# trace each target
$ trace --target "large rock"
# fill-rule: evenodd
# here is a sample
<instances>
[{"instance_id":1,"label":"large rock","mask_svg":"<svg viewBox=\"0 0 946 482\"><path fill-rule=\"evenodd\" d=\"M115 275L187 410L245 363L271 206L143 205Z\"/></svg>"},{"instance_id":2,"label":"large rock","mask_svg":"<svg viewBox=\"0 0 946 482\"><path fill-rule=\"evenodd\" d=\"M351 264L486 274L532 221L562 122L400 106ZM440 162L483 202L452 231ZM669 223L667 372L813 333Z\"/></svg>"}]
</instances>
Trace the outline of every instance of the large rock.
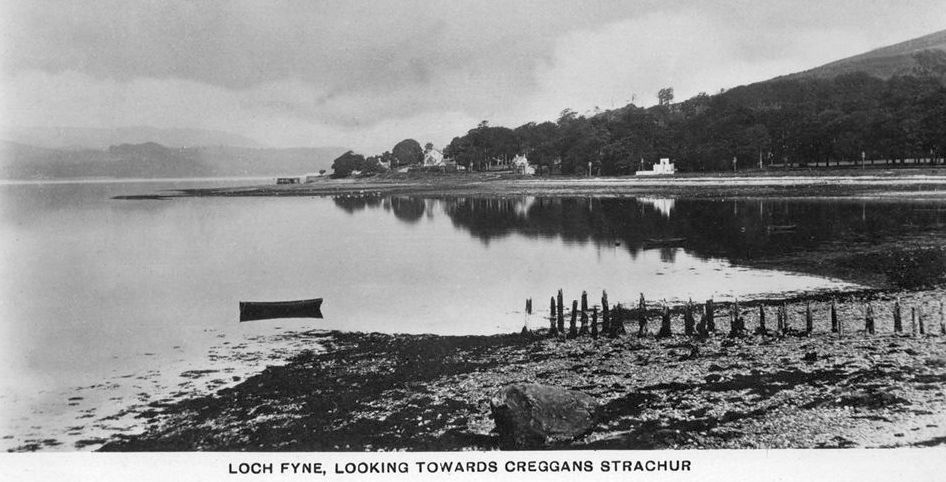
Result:
<instances>
[{"instance_id":1,"label":"large rock","mask_svg":"<svg viewBox=\"0 0 946 482\"><path fill-rule=\"evenodd\" d=\"M583 392L568 390L552 386L536 384L512 384L501 389L490 399L492 414L500 440L500 447L504 449L516 449L537 448L556 443L570 441L591 431L595 425L598 404L593 397Z\"/></svg>"}]
</instances>

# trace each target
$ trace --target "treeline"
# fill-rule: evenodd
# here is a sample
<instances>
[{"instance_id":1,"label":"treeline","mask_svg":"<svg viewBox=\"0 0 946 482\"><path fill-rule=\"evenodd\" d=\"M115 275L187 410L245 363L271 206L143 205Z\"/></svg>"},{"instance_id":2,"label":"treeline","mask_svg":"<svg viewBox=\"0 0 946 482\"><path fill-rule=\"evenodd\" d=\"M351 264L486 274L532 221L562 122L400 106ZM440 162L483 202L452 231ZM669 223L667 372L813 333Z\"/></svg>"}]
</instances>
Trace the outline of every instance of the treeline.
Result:
<instances>
[{"instance_id":1,"label":"treeline","mask_svg":"<svg viewBox=\"0 0 946 482\"><path fill-rule=\"evenodd\" d=\"M661 157L672 158L680 171L716 171L751 168L759 165L857 162L864 156L868 159L942 159L946 149L946 88L937 77L897 77L883 81L860 72L827 79L801 79L777 80L740 87L713 96L702 94L674 105L670 88L660 90L660 105L644 109L633 105L585 116L565 109L556 122L528 123L514 129L490 126L486 121L449 143L443 153L471 170L484 170L493 159L509 158L521 152L544 171L572 174L588 173L589 162L593 173L605 175L629 174L642 167L648 168Z\"/></svg>"},{"instance_id":2,"label":"treeline","mask_svg":"<svg viewBox=\"0 0 946 482\"><path fill-rule=\"evenodd\" d=\"M365 174L377 173L389 169L395 169L399 167L419 164L423 162L425 154L433 148L432 143L427 143L426 148L422 149L419 143L413 139L405 139L395 145L391 151L386 151L381 154L366 157L353 151L348 151L334 160L332 166L333 172L332 176L337 178L350 176L355 170Z\"/></svg>"}]
</instances>

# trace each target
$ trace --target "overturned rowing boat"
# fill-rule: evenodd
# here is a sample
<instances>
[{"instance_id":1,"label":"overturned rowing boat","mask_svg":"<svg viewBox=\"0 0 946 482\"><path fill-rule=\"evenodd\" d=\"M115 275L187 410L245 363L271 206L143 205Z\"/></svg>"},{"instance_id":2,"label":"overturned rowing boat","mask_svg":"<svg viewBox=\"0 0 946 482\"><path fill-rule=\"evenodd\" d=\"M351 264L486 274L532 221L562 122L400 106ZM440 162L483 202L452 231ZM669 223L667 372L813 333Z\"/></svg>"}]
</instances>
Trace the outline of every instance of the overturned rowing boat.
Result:
<instances>
[{"instance_id":1,"label":"overturned rowing boat","mask_svg":"<svg viewBox=\"0 0 946 482\"><path fill-rule=\"evenodd\" d=\"M264 302L240 301L240 322L280 318L323 318L320 308L322 303L322 298L315 299L274 302Z\"/></svg>"}]
</instances>

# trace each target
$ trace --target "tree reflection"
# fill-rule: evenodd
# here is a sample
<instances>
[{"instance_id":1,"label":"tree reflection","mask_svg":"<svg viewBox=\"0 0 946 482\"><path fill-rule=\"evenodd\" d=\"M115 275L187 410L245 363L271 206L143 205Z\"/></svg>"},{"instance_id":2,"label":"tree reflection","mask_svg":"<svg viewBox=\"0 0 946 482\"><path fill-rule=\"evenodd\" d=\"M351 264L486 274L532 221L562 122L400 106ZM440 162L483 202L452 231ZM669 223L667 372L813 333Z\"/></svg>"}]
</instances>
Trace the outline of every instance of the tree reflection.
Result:
<instances>
[{"instance_id":1,"label":"tree reflection","mask_svg":"<svg viewBox=\"0 0 946 482\"><path fill-rule=\"evenodd\" d=\"M514 234L534 238L558 238L570 243L594 242L601 246L621 246L633 255L643 249L658 249L662 260L673 263L677 247L701 258L725 258L734 262L807 251L827 243L876 242L888 236L898 236L910 231L942 229L944 209L939 202L870 202L843 200L793 200L781 199L697 200L677 199L672 202L651 198L642 199L624 198L445 197L432 204L430 199L401 196L385 199L383 205L402 221L414 224L427 213L431 217L433 206L440 206L456 228L465 230L484 243ZM335 198L335 204L349 212L383 204L376 195L361 198Z\"/></svg>"}]
</instances>

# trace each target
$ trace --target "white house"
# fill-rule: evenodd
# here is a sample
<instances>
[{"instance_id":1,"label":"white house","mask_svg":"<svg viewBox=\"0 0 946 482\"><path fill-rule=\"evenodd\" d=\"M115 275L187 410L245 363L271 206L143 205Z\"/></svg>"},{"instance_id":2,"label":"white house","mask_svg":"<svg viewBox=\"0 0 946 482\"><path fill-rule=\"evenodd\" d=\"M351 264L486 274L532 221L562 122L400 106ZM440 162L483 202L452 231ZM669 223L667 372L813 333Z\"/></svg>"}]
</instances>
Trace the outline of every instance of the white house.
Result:
<instances>
[{"instance_id":1,"label":"white house","mask_svg":"<svg viewBox=\"0 0 946 482\"><path fill-rule=\"evenodd\" d=\"M527 158L525 155L519 154L512 160L512 164L517 174L531 175L535 175L535 168L529 163Z\"/></svg>"},{"instance_id":2,"label":"white house","mask_svg":"<svg viewBox=\"0 0 946 482\"><path fill-rule=\"evenodd\" d=\"M432 149L425 154L423 162L424 167L441 167L445 165L444 161L444 157L441 151L436 149Z\"/></svg>"},{"instance_id":3,"label":"white house","mask_svg":"<svg viewBox=\"0 0 946 482\"><path fill-rule=\"evenodd\" d=\"M658 164L654 165L651 170L643 171L636 171L636 175L640 176L655 175L671 175L675 174L676 170L674 164L670 162L668 158L661 158Z\"/></svg>"}]
</instances>

